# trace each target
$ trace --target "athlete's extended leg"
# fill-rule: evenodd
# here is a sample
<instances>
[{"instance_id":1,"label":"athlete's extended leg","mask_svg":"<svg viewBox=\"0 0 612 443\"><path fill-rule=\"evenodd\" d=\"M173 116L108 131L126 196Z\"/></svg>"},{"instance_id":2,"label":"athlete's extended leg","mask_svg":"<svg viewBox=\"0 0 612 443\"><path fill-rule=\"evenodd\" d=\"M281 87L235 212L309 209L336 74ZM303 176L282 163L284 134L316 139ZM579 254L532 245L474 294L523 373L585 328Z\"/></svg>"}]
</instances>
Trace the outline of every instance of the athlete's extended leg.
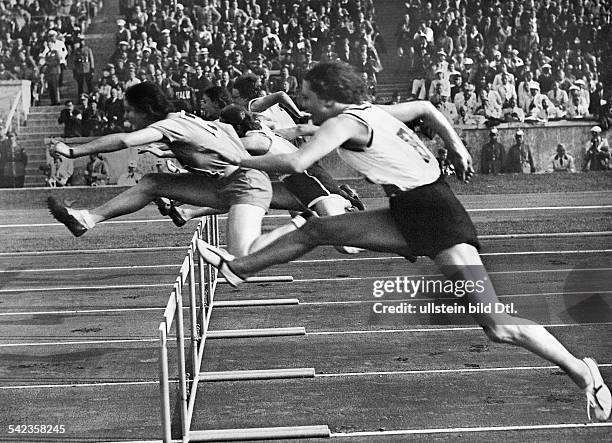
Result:
<instances>
[{"instance_id":1,"label":"athlete's extended leg","mask_svg":"<svg viewBox=\"0 0 612 443\"><path fill-rule=\"evenodd\" d=\"M474 319L483 327L486 334L492 341L520 346L557 365L566 372L581 389L592 388L593 380L590 369L585 362L575 357L551 334L542 326L534 322L505 313L496 313L473 314ZM434 260L447 279L454 281L480 281L484 287L484 291L470 293L466 301L471 304L486 304L494 307L499 300L478 253L474 246L463 243L454 246L439 253ZM609 398L608 400L608 416L609 414Z\"/></svg>"},{"instance_id":2,"label":"athlete's extended leg","mask_svg":"<svg viewBox=\"0 0 612 443\"><path fill-rule=\"evenodd\" d=\"M388 208L370 211L356 212L330 217L311 217L303 227L281 237L262 249L247 256L233 260L230 265L232 271L241 276L246 277L274 265L288 262L303 255L318 246L325 245L346 245L384 252L394 252L400 255L411 255L407 245L401 233L396 226ZM209 259L211 264L216 265L218 261L217 255L207 256L206 250L199 249L205 260ZM371 229L374 225L378 229ZM204 247L204 243L199 244Z\"/></svg>"},{"instance_id":3,"label":"athlete's extended leg","mask_svg":"<svg viewBox=\"0 0 612 443\"><path fill-rule=\"evenodd\" d=\"M164 197L178 200L194 205L214 207L223 209L227 207L226 203L220 200L215 189L211 186L207 177L190 174L175 174L155 173L146 175L139 183L98 207L90 210L73 210L65 207L54 198L49 198L48 203L52 214L61 222L65 224L76 235L82 235L87 229L91 229L96 223L123 215L135 212L147 205L157 197Z\"/></svg>"}]
</instances>

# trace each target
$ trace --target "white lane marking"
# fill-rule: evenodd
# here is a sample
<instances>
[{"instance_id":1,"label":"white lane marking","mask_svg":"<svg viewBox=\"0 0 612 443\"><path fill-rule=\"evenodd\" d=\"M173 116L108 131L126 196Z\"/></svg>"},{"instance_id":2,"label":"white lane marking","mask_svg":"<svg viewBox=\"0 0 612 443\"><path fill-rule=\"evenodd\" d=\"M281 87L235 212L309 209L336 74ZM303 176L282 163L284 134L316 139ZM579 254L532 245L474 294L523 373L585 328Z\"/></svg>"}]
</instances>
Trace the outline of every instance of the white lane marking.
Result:
<instances>
[{"instance_id":1,"label":"white lane marking","mask_svg":"<svg viewBox=\"0 0 612 443\"><path fill-rule=\"evenodd\" d=\"M20 269L14 269L0 270L0 273L19 273L34 272L38 273L47 272L65 272L88 271L113 270L119 270L123 269L130 270L146 269L167 268L180 268L182 264L161 264L159 265L140 265L118 266L90 267L57 268Z\"/></svg>"},{"instance_id":2,"label":"white lane marking","mask_svg":"<svg viewBox=\"0 0 612 443\"><path fill-rule=\"evenodd\" d=\"M141 284L86 286L76 286L37 288L22 288L0 289L0 293L31 292L41 292L77 290L116 289L133 289L163 287L172 287L174 283L166 284ZM573 272L610 271L612 268L604 267L606 268L586 268L564 269L523 270L503 271L492 271L488 272L489 275L546 273L554 273ZM314 282L337 281L378 280L396 279L399 275L392 275L390 276L349 277L321 278L299 279L294 279L293 282ZM409 278L432 277L442 276L441 274L413 274L415 275L399 276Z\"/></svg>"},{"instance_id":3,"label":"white lane marking","mask_svg":"<svg viewBox=\"0 0 612 443\"><path fill-rule=\"evenodd\" d=\"M552 210L576 210L599 209L611 209L612 205L585 205L583 206L551 206L529 207L476 208L466 209L469 212L522 212L529 211ZM161 219L147 219L125 220L115 220L102 222L105 224L141 224L165 222L172 222L168 217ZM38 227L45 227L64 226L60 223L31 223L27 224L1 224L0 228L15 228ZM264 218L289 218L289 215L280 215L273 214L269 215L265 215ZM220 219L226 219L228 216L221 216Z\"/></svg>"},{"instance_id":4,"label":"white lane marking","mask_svg":"<svg viewBox=\"0 0 612 443\"><path fill-rule=\"evenodd\" d=\"M71 253L86 254L116 253L145 252L153 251L158 252L172 250L186 250L189 245L177 247L176 246L168 247L140 247L118 248L84 249L63 250L35 251L0 252L0 256L48 255L71 254ZM497 240L521 238L538 238L561 237L583 237L606 236L612 235L612 231L585 231L581 232L555 233L537 233L505 234L480 235L479 240Z\"/></svg>"},{"instance_id":5,"label":"white lane marking","mask_svg":"<svg viewBox=\"0 0 612 443\"><path fill-rule=\"evenodd\" d=\"M363 377L382 376L395 376L408 375L470 373L491 372L520 371L545 370L554 370L560 368L556 366L518 366L516 367L469 368L416 370L394 371L349 372L351 373L315 373L315 378ZM128 381L106 382L76 383L33 385L18 385L0 386L0 390L15 390L53 388L73 388L96 387L144 385L159 384L158 380L151 380L149 381ZM598 363L598 367L611 367L612 364L604 364ZM174 384L179 380L171 380Z\"/></svg>"},{"instance_id":6,"label":"white lane marking","mask_svg":"<svg viewBox=\"0 0 612 443\"><path fill-rule=\"evenodd\" d=\"M136 284L132 285L128 284L120 285L111 285L89 286L77 286L73 287L69 286L65 287L35 288L7 289L0 289L0 293L29 292L42 292L57 291L80 290L89 290L112 289L132 289L153 288L172 287L175 283L169 283L167 284Z\"/></svg>"},{"instance_id":7,"label":"white lane marking","mask_svg":"<svg viewBox=\"0 0 612 443\"><path fill-rule=\"evenodd\" d=\"M399 333L430 332L438 332L482 330L481 326L474 326L472 327L457 327L435 328L420 328L398 329L370 330L337 331L306 332L306 335L353 335L370 334L393 333ZM612 322L595 322L593 323L554 324L540 325L548 328L575 327L596 326L605 326L612 325Z\"/></svg>"},{"instance_id":8,"label":"white lane marking","mask_svg":"<svg viewBox=\"0 0 612 443\"><path fill-rule=\"evenodd\" d=\"M418 429L410 429L383 431L367 431L343 433L331 433L331 438L366 437L386 436L401 435L415 435L438 434L452 434L457 433L480 432L522 431L533 430L558 429L589 428L608 427L612 427L612 423L567 423L565 424L535 425L498 426L476 427L435 428L428 429L426 428Z\"/></svg>"},{"instance_id":9,"label":"white lane marking","mask_svg":"<svg viewBox=\"0 0 612 443\"><path fill-rule=\"evenodd\" d=\"M69 346L82 345L93 346L101 344L130 343L144 343L159 342L159 338L137 338L135 339L117 339L95 340L44 342L28 342L0 344L0 348L26 347L41 346ZM480 331L482 328L478 326L472 327L462 327L428 328L396 329L374 330L332 331L306 332L306 335L354 335L369 334L392 333L438 332L461 331ZM603 326L607 326L612 325L612 322L595 322L593 323L555 324L543 324L542 326L549 328Z\"/></svg>"},{"instance_id":10,"label":"white lane marking","mask_svg":"<svg viewBox=\"0 0 612 443\"><path fill-rule=\"evenodd\" d=\"M90 267L52 268L22 269L17 268L13 269L0 270L0 273L50 272L98 271L101 270L112 270L127 269L131 270L140 269L171 268L179 268L180 264L161 264L157 265L140 265L118 266ZM541 251L521 251L509 252L481 253L480 257L493 256L510 256L533 255L575 254L583 254L606 253L612 252L612 249L592 249L590 250L563 250ZM382 257L366 257L344 258L322 259L295 260L288 263L315 263L338 262L347 262L397 260L405 260L404 257L396 256L384 256Z\"/></svg>"},{"instance_id":11,"label":"white lane marking","mask_svg":"<svg viewBox=\"0 0 612 443\"><path fill-rule=\"evenodd\" d=\"M515 371L540 370L544 370L561 369L557 366L518 366L514 367L470 368L442 369L416 370L392 371L373 371L359 372L337 373L315 373L315 378L351 377L362 377L388 375L407 375L430 374L457 373L492 372ZM612 367L612 364L604 364L598 363L598 367Z\"/></svg>"},{"instance_id":12,"label":"white lane marking","mask_svg":"<svg viewBox=\"0 0 612 443\"><path fill-rule=\"evenodd\" d=\"M482 257L491 256L509 256L532 255L572 254L609 253L607 252L612 252L612 249L593 249L591 250L563 250L541 251L525 251L505 252L483 253L478 254ZM383 257L362 257L348 258L326 259L295 260L289 263L313 263L353 261L369 261L392 260L405 260L405 257L395 256L385 256Z\"/></svg>"},{"instance_id":13,"label":"white lane marking","mask_svg":"<svg viewBox=\"0 0 612 443\"><path fill-rule=\"evenodd\" d=\"M520 274L543 273L563 272L586 271L610 271L612 268L577 268L575 269L555 269L533 270L494 271L486 272L490 275L505 274ZM294 279L294 283L301 282L311 282L334 281L350 281L376 279L380 280L383 279L394 279L399 276L380 276L378 277L347 277L325 278L298 279ZM429 277L435 277L443 275L441 274L418 274L414 275L404 276L408 278Z\"/></svg>"},{"instance_id":14,"label":"white lane marking","mask_svg":"<svg viewBox=\"0 0 612 443\"><path fill-rule=\"evenodd\" d=\"M564 210L579 209L583 210L588 209L608 209L612 208L612 205L587 205L583 206L552 206L530 207L521 207L499 208L479 208L465 209L469 212L507 212L520 211L543 210Z\"/></svg>"},{"instance_id":15,"label":"white lane marking","mask_svg":"<svg viewBox=\"0 0 612 443\"><path fill-rule=\"evenodd\" d=\"M171 218L155 218L153 219L145 219L123 220L118 220L105 221L99 224L101 225L126 224L137 224L160 223L172 222ZM63 223L52 222L54 223L34 223L12 224L0 224L0 228L17 228L40 227L63 227ZM290 218L290 215L278 214L269 214L264 216L264 219ZM218 219L223 220L227 219L227 216L220 216ZM190 221L197 222L200 218L189 220Z\"/></svg>"},{"instance_id":16,"label":"white lane marking","mask_svg":"<svg viewBox=\"0 0 612 443\"><path fill-rule=\"evenodd\" d=\"M161 311L166 308L162 306L158 307L143 307L121 308L95 309L67 310L45 311L24 311L4 312L0 313L0 317L17 316L56 315L76 315L98 313L133 312L142 311ZM299 302L298 305L331 305L354 304L388 303L411 302L429 301L438 300L456 300L456 298L448 297L432 297L428 298L390 299L362 300L332 301L310 302ZM611 294L612 290L604 290L598 291L595 290L591 291L555 292L541 293L509 294L497 294L498 298L538 297L553 295L576 295ZM189 310L188 305L182 309ZM242 306L237 309L244 309Z\"/></svg>"},{"instance_id":17,"label":"white lane marking","mask_svg":"<svg viewBox=\"0 0 612 443\"><path fill-rule=\"evenodd\" d=\"M457 300L453 297L432 297L428 298L391 299L361 300L335 301L309 302L299 302L299 305L323 305L346 304L357 304L380 303L389 303L408 302L442 300ZM602 290L600 291L594 290L592 291L581 291L559 292L535 293L513 294L497 294L497 298L509 298L532 297L536 297L554 295L582 295L605 294L612 294L612 290ZM0 314L0 315L11 315L9 314Z\"/></svg>"}]
</instances>

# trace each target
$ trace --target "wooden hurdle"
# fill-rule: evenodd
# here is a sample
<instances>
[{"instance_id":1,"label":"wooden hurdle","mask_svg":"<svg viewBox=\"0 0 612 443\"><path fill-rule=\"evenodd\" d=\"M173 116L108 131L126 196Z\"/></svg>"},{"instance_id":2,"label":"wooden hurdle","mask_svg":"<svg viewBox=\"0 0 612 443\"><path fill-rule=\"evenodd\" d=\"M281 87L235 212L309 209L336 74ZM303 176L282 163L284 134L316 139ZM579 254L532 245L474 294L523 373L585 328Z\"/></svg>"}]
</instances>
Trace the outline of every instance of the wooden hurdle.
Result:
<instances>
[{"instance_id":1,"label":"wooden hurdle","mask_svg":"<svg viewBox=\"0 0 612 443\"><path fill-rule=\"evenodd\" d=\"M215 289L219 281L216 268L204 263L196 250L196 239L202 239L218 247L219 242L218 216L210 216L200 221L190 243L159 326L159 382L161 401L162 440L166 443L172 442L168 339L174 326L176 334L179 396L178 406L181 420L181 442L200 441L225 441L265 439L331 437L328 426L307 426L212 430L190 430L194 412L198 382L208 382L302 378L313 378L316 371L312 368L272 369L243 371L200 372L206 339L225 339L251 337L269 337L306 335L303 327L208 331L213 307L228 307L296 305L300 302L296 299L254 300L214 302ZM188 285L190 343L186 354L183 306L183 293ZM292 276L270 276L251 279L247 282L282 282L293 281Z\"/></svg>"}]
</instances>

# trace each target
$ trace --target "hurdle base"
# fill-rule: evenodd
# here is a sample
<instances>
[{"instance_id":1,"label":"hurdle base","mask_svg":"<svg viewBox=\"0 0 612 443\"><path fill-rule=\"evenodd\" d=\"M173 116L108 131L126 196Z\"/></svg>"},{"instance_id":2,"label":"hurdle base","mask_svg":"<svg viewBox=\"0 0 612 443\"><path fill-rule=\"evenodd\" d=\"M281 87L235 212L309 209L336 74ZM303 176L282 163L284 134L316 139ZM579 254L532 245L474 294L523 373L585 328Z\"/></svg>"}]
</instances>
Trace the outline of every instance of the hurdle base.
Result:
<instances>
[{"instance_id":1,"label":"hurdle base","mask_svg":"<svg viewBox=\"0 0 612 443\"><path fill-rule=\"evenodd\" d=\"M294 281L293 276L287 275L280 275L278 276L257 276L249 277L245 279L245 283L289 283ZM217 284L227 284L226 278L221 277L217 277Z\"/></svg>"},{"instance_id":2,"label":"hurdle base","mask_svg":"<svg viewBox=\"0 0 612 443\"><path fill-rule=\"evenodd\" d=\"M320 426L306 426L284 427L254 428L193 431L189 431L189 441L205 442L212 441L239 441L258 440L312 438L328 438L332 436L328 426L322 425Z\"/></svg>"},{"instance_id":3,"label":"hurdle base","mask_svg":"<svg viewBox=\"0 0 612 443\"><path fill-rule=\"evenodd\" d=\"M284 298L280 299L265 299L257 300L259 299L243 300L215 301L214 307L224 307L228 308L239 307L247 307L266 306L289 305L298 305L300 301L296 298Z\"/></svg>"},{"instance_id":4,"label":"hurdle base","mask_svg":"<svg viewBox=\"0 0 612 443\"><path fill-rule=\"evenodd\" d=\"M292 327L290 328L279 328L257 329L222 330L214 331L208 331L206 335L207 339L242 338L261 337L291 336L300 335L306 335L305 327Z\"/></svg>"},{"instance_id":5,"label":"hurdle base","mask_svg":"<svg viewBox=\"0 0 612 443\"><path fill-rule=\"evenodd\" d=\"M232 381L257 380L285 379L302 378L314 378L315 374L315 368L294 368L292 369L278 369L256 370L223 371L213 372L201 372L199 375L199 380L205 382Z\"/></svg>"}]
</instances>

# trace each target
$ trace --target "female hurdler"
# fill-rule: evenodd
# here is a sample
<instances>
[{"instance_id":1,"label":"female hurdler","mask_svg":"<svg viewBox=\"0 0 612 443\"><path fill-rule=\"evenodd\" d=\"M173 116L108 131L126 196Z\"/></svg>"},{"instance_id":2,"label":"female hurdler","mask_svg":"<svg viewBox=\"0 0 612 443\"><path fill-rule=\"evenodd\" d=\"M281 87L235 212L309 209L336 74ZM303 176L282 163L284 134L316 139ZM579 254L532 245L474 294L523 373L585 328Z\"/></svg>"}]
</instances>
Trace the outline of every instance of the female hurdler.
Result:
<instances>
[{"instance_id":1,"label":"female hurdler","mask_svg":"<svg viewBox=\"0 0 612 443\"><path fill-rule=\"evenodd\" d=\"M457 176L467 182L474 173L469 154L456 133L441 113L428 102L413 102L378 107L364 102L365 86L360 76L350 66L339 63L320 63L308 72L303 83L303 104L320 128L310 141L294 153L245 158L223 154L229 161L240 166L280 173L301 172L315 162L336 149L343 160L371 181L382 185L389 196L389 208L327 217L311 218L299 229L283 236L257 252L237 258L200 240L197 248L205 261L217 267L230 284L237 285L246 277L273 265L291 261L320 245L344 245L385 252L393 252L408 258L423 255L430 257L449 281L484 281L484 291L471 293L463 297L464 303L495 304L498 298L480 258L476 231L467 213L441 176L437 161L415 134L402 123L420 118L441 137L454 156ZM471 314L492 341L521 346L561 367L586 394L588 417L592 413L597 420L606 420L610 417L611 397L593 358L577 359L542 326L506 313Z\"/></svg>"}]
</instances>

